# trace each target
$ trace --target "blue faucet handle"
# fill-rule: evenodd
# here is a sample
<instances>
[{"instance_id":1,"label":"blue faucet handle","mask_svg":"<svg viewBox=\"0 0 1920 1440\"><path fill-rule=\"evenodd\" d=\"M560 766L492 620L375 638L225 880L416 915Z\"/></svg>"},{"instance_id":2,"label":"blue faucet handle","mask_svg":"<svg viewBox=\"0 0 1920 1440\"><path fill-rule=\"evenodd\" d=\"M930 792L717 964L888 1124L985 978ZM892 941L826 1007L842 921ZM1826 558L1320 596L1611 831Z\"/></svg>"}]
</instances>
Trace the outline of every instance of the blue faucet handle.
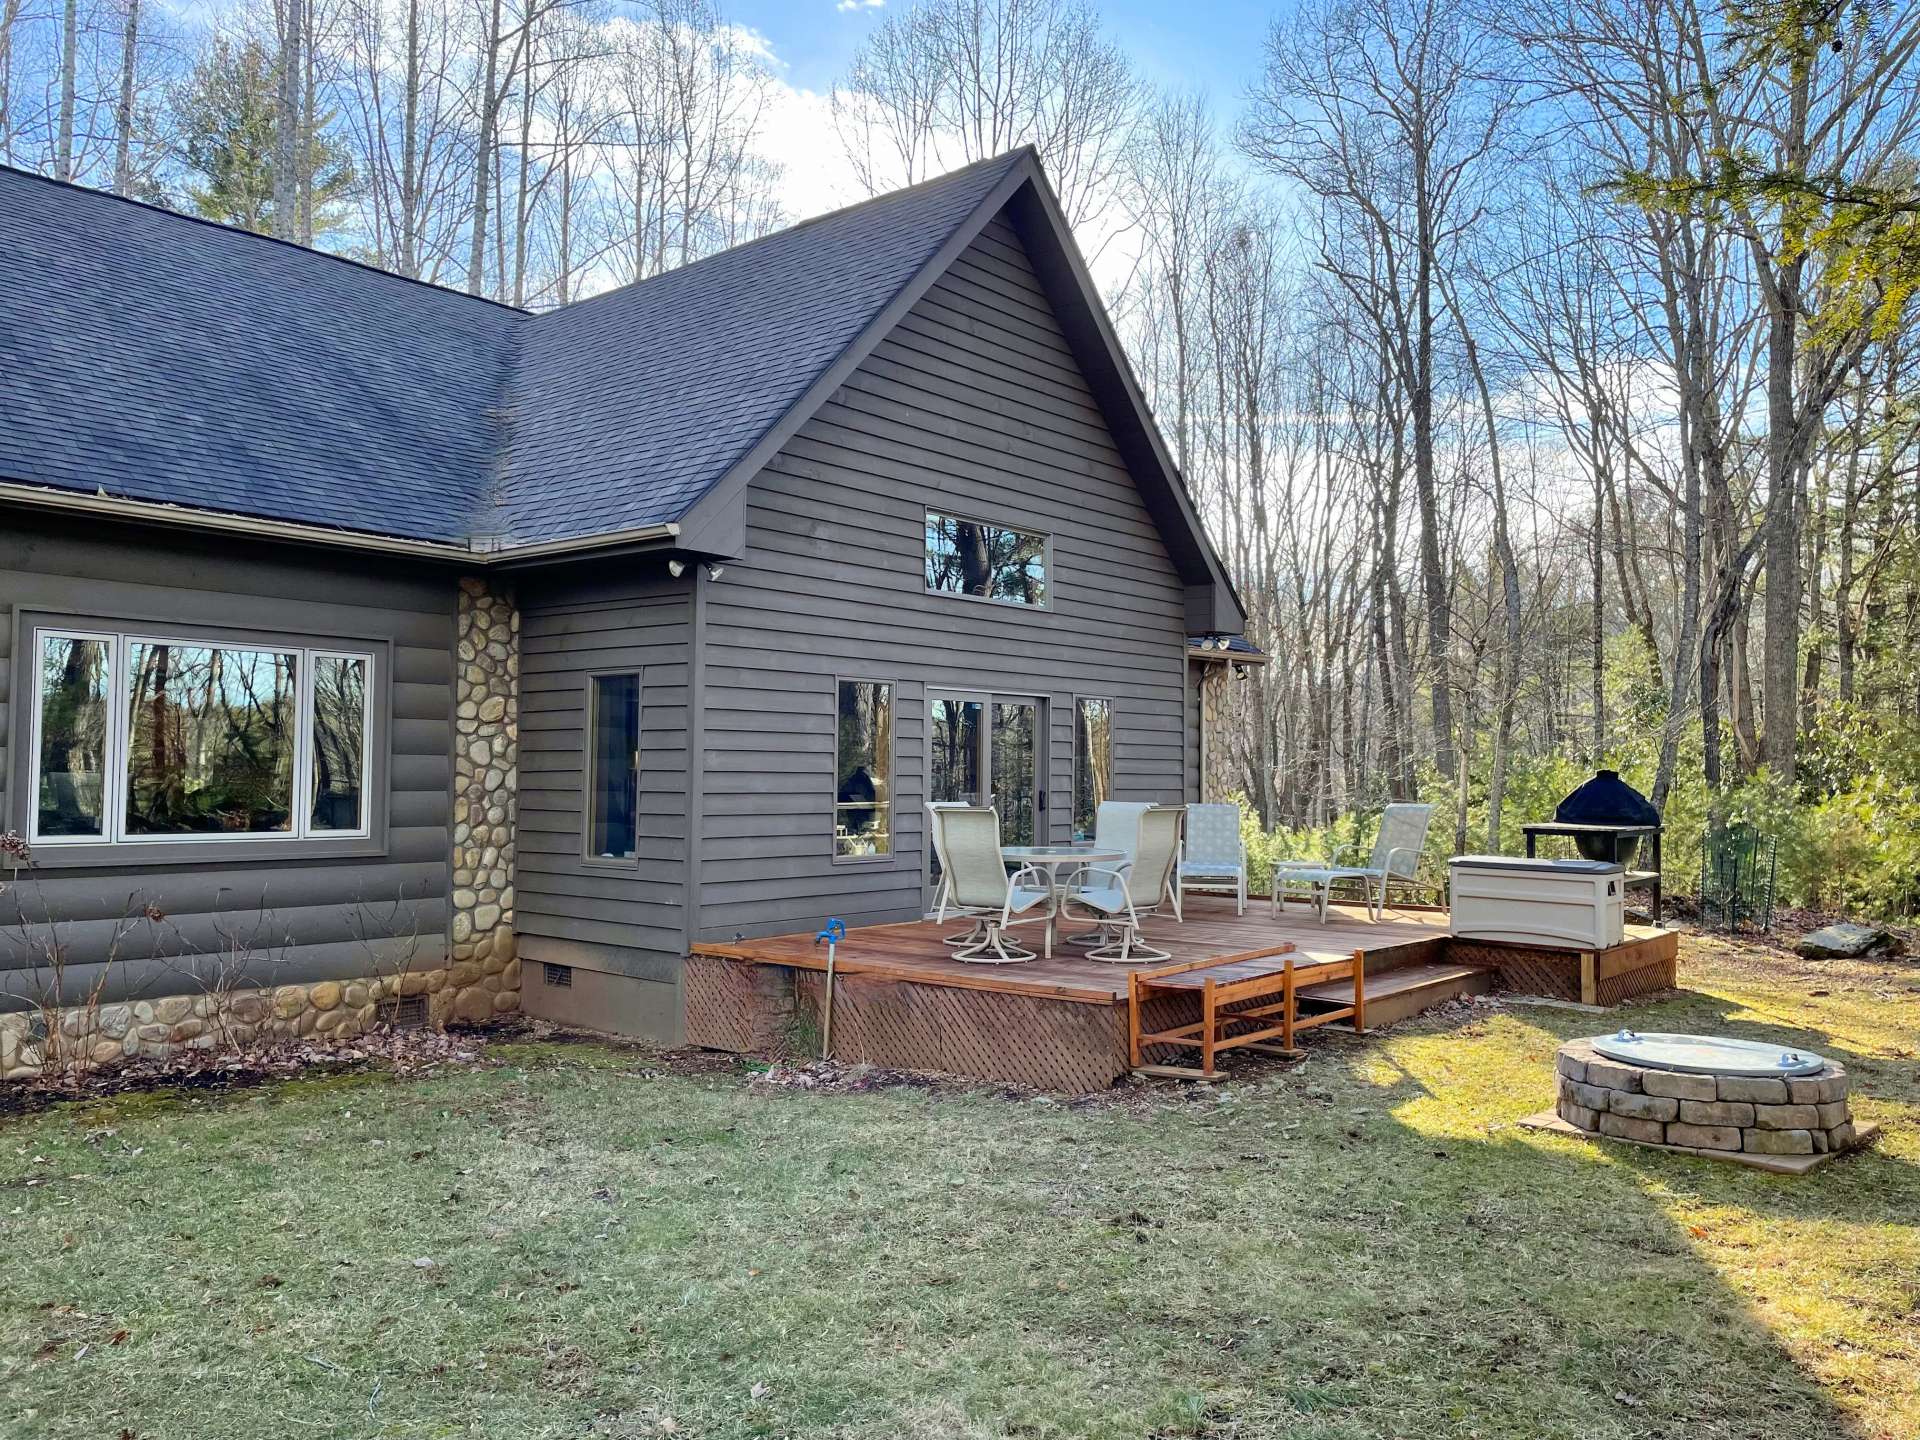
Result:
<instances>
[{"instance_id":1,"label":"blue faucet handle","mask_svg":"<svg viewBox=\"0 0 1920 1440\"><path fill-rule=\"evenodd\" d=\"M846 926L840 918L830 918L823 929L817 933L814 939L816 944L824 941L830 944L842 943L846 936Z\"/></svg>"}]
</instances>

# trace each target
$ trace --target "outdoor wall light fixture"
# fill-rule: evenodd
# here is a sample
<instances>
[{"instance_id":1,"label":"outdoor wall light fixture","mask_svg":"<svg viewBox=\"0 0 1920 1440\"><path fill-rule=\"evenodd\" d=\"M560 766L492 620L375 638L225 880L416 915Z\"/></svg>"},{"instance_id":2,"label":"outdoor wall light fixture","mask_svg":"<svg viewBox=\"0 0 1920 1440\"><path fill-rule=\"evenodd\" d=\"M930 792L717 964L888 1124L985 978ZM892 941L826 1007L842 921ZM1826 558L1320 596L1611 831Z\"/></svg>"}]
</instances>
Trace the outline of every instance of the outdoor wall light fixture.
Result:
<instances>
[{"instance_id":1,"label":"outdoor wall light fixture","mask_svg":"<svg viewBox=\"0 0 1920 1440\"><path fill-rule=\"evenodd\" d=\"M705 568L707 577L710 582L719 580L724 571L724 566L718 563L708 563Z\"/></svg>"},{"instance_id":2,"label":"outdoor wall light fixture","mask_svg":"<svg viewBox=\"0 0 1920 1440\"><path fill-rule=\"evenodd\" d=\"M668 573L674 578L680 578L685 572L687 563L678 559L672 559L667 562Z\"/></svg>"}]
</instances>

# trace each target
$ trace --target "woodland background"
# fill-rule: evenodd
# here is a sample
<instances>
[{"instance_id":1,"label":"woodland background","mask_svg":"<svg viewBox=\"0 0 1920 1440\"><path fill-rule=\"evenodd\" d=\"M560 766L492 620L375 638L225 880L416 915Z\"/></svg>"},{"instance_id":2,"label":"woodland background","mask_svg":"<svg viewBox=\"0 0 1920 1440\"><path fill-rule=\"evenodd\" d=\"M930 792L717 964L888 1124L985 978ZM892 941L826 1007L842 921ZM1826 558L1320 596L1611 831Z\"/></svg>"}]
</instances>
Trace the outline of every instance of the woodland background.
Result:
<instances>
[{"instance_id":1,"label":"woodland background","mask_svg":"<svg viewBox=\"0 0 1920 1440\"><path fill-rule=\"evenodd\" d=\"M1895 0L1302 0L1246 39L1251 83L1232 98L1151 88L1093 8L1070 0L900 0L884 10L831 97L832 138L864 190L881 191L1029 141L1039 146L1165 430L1250 609L1249 636L1275 657L1234 685L1232 748L1263 855L1363 839L1386 798L1419 794L1441 805L1434 850L1518 849L1518 832L1600 762L1620 768L1667 812L1669 871L1685 887L1709 826L1744 818L1778 839L1783 899L1906 915L1920 908L1920 532L1912 291L1919 276L1920 12ZM0 161L299 241L520 306L546 307L665 270L803 217L783 212L770 132L773 62L761 38L704 0L255 0L185 10L151 0L0 0Z\"/></svg>"}]
</instances>

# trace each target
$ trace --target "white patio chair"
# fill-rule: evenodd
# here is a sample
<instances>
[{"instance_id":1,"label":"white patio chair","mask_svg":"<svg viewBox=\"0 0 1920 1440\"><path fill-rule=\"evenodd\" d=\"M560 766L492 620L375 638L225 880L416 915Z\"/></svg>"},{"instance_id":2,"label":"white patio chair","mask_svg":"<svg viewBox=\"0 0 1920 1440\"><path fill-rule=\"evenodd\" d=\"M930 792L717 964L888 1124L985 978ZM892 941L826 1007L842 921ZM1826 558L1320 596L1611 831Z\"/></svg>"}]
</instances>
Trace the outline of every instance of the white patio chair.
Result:
<instances>
[{"instance_id":1,"label":"white patio chair","mask_svg":"<svg viewBox=\"0 0 1920 1440\"><path fill-rule=\"evenodd\" d=\"M1174 883L1186 807L1153 807L1140 815L1138 841L1132 862L1121 865L1088 865L1074 872L1066 887L1062 914L1072 914L1071 907L1078 906L1083 913L1073 918L1093 921L1098 927L1098 942L1087 958L1118 963L1136 963L1170 959L1170 953L1145 942L1142 919L1162 912L1162 907L1172 900L1177 918L1178 886Z\"/></svg>"},{"instance_id":2,"label":"white patio chair","mask_svg":"<svg viewBox=\"0 0 1920 1440\"><path fill-rule=\"evenodd\" d=\"M1383 918L1388 885L1393 879L1413 880L1428 832L1432 805L1398 803L1385 806L1371 859L1366 866L1344 867L1321 861L1282 861L1275 864L1271 895L1272 913L1277 917L1282 911L1287 889L1305 889L1309 903L1316 904L1320 923L1326 923L1331 890L1337 885L1358 885L1365 897L1370 920L1377 922Z\"/></svg>"},{"instance_id":3,"label":"white patio chair","mask_svg":"<svg viewBox=\"0 0 1920 1440\"><path fill-rule=\"evenodd\" d=\"M1187 893L1232 894L1236 899L1236 916L1246 913L1247 872L1240 806L1229 802L1188 805L1185 837L1178 869L1178 888L1183 900Z\"/></svg>"},{"instance_id":4,"label":"white patio chair","mask_svg":"<svg viewBox=\"0 0 1920 1440\"><path fill-rule=\"evenodd\" d=\"M925 807L929 813L929 834L940 876L936 891L934 917L937 923L944 923L951 901L951 886L949 868L944 849L944 832L938 820L937 811L971 807L967 801L938 802L925 802ZM977 919L970 930L953 935L942 937L942 943L950 946L967 945L980 938L982 928Z\"/></svg>"},{"instance_id":5,"label":"white patio chair","mask_svg":"<svg viewBox=\"0 0 1920 1440\"><path fill-rule=\"evenodd\" d=\"M1017 924L1044 923L1054 916L1054 892L1048 876L1034 867L1024 867L1009 876L1002 858L998 812L990 808L956 807L933 810L933 822L941 831L940 849L950 882L949 899L956 912L976 920L981 932L954 950L954 960L990 964L1015 963L1035 959L1035 953L1010 940L1006 932Z\"/></svg>"},{"instance_id":6,"label":"white patio chair","mask_svg":"<svg viewBox=\"0 0 1920 1440\"><path fill-rule=\"evenodd\" d=\"M1155 806L1149 802L1129 802L1105 801L1097 807L1092 845L1098 849L1122 851L1124 858L1119 864L1130 863L1138 842L1140 817Z\"/></svg>"}]
</instances>

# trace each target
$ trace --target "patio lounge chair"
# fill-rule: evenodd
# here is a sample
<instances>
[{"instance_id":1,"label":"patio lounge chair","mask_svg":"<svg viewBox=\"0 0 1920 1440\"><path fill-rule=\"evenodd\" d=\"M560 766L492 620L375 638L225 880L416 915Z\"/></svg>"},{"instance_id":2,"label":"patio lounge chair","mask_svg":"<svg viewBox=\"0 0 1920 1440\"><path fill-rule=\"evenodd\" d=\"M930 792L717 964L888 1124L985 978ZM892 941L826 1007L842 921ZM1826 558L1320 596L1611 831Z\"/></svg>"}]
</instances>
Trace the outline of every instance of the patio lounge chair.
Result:
<instances>
[{"instance_id":1,"label":"patio lounge chair","mask_svg":"<svg viewBox=\"0 0 1920 1440\"><path fill-rule=\"evenodd\" d=\"M1015 963L1035 959L1035 952L1012 942L1007 933L1014 925L1049 921L1054 913L1054 892L1048 876L1033 867L1024 867L1009 877L1001 853L999 813L991 808L943 807L930 812L940 835L938 846L949 882L949 900L959 914L975 919L981 930L954 951L954 960L988 964Z\"/></svg>"},{"instance_id":2,"label":"patio lounge chair","mask_svg":"<svg viewBox=\"0 0 1920 1440\"><path fill-rule=\"evenodd\" d=\"M951 902L951 882L948 864L944 849L944 834L936 811L970 807L967 801L934 802L925 802L925 807L929 813L929 834L940 876L935 898L935 921L944 924ZM982 927L976 919L972 929L942 938L942 943L951 946L970 944L981 936Z\"/></svg>"},{"instance_id":3,"label":"patio lounge chair","mask_svg":"<svg viewBox=\"0 0 1920 1440\"><path fill-rule=\"evenodd\" d=\"M1178 888L1183 901L1188 892L1223 893L1235 896L1237 916L1245 914L1247 887L1245 847L1241 831L1241 808L1236 804L1210 803L1187 806L1186 836L1178 869Z\"/></svg>"},{"instance_id":4,"label":"patio lounge chair","mask_svg":"<svg viewBox=\"0 0 1920 1440\"><path fill-rule=\"evenodd\" d=\"M1359 885L1365 897L1370 919L1377 922L1383 917L1388 883L1394 879L1413 880L1425 843L1432 805L1398 803L1385 806L1372 856L1366 866L1345 867L1319 861L1282 861L1275 865L1271 894L1272 913L1277 917L1282 912L1286 890L1305 890L1310 900L1316 903L1320 923L1326 923L1331 890L1337 885Z\"/></svg>"},{"instance_id":5,"label":"patio lounge chair","mask_svg":"<svg viewBox=\"0 0 1920 1440\"><path fill-rule=\"evenodd\" d=\"M1074 872L1066 887L1062 914L1072 913L1067 907L1077 906L1082 913L1073 918L1093 921L1098 927L1096 947L1088 951L1088 958L1119 963L1134 963L1170 959L1170 952L1146 944L1142 930L1143 917L1157 914L1170 897L1177 904L1178 888L1174 881L1186 808L1154 806L1140 816L1138 842L1132 861L1118 866L1089 865Z\"/></svg>"}]
</instances>

